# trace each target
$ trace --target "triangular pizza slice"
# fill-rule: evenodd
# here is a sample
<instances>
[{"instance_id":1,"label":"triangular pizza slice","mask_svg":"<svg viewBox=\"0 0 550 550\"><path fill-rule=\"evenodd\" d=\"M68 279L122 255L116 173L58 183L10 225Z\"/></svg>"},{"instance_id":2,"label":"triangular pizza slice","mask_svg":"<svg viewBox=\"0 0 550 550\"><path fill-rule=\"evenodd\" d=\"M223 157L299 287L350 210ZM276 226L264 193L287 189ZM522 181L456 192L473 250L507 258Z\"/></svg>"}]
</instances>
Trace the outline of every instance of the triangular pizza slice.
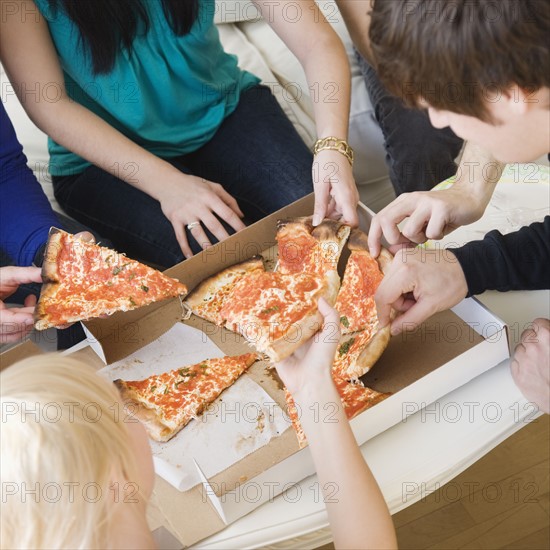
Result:
<instances>
[{"instance_id":1,"label":"triangular pizza slice","mask_svg":"<svg viewBox=\"0 0 550 550\"><path fill-rule=\"evenodd\" d=\"M254 352L238 356L227 356L220 358L208 359L196 364L177 369L138 381L115 380L115 384L118 388L130 414L142 422L150 437L157 441L168 441L197 416L227 388L233 384L243 372L260 358Z\"/></svg>"},{"instance_id":2,"label":"triangular pizza slice","mask_svg":"<svg viewBox=\"0 0 550 550\"><path fill-rule=\"evenodd\" d=\"M340 314L342 337L335 355L333 370L336 375L348 380L355 380L369 371L383 353L390 340L390 326L380 327L379 324L374 295L393 259L391 253L383 248L378 258L374 259L369 253L367 235L359 229L355 229L351 232L347 245L351 253L347 262L341 287L334 307Z\"/></svg>"},{"instance_id":3,"label":"triangular pizza slice","mask_svg":"<svg viewBox=\"0 0 550 550\"><path fill-rule=\"evenodd\" d=\"M378 258L374 259L369 252L367 235L359 229L354 229L351 233L347 245L351 253L347 262L342 283L335 306L340 315L341 323L341 329L343 334L360 331L371 326L377 318L374 296L378 287L389 267L393 258L390 252L383 247Z\"/></svg>"},{"instance_id":4,"label":"triangular pizza slice","mask_svg":"<svg viewBox=\"0 0 550 550\"><path fill-rule=\"evenodd\" d=\"M163 299L184 295L188 292L186 286L177 280L169 277L158 271L113 250L93 243L83 241L73 235L52 227L47 244L42 269L43 284L35 313L35 328L42 330L104 315L109 315L117 311L128 311Z\"/></svg>"}]
</instances>

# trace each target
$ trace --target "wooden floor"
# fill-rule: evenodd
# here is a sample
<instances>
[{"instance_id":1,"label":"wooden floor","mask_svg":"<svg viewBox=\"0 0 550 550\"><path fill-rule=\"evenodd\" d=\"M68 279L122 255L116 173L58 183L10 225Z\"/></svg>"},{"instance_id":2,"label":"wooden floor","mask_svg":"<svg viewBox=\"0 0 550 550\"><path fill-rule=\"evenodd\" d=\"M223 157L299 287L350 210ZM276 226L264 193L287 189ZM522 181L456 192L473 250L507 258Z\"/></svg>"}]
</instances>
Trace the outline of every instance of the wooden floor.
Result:
<instances>
[{"instance_id":1,"label":"wooden floor","mask_svg":"<svg viewBox=\"0 0 550 550\"><path fill-rule=\"evenodd\" d=\"M419 502L393 516L400 549L444 549L493 550L500 549L543 550L550 549L550 416L544 415L509 438L487 455L449 483ZM321 548L328 550L334 546L328 545Z\"/></svg>"}]
</instances>

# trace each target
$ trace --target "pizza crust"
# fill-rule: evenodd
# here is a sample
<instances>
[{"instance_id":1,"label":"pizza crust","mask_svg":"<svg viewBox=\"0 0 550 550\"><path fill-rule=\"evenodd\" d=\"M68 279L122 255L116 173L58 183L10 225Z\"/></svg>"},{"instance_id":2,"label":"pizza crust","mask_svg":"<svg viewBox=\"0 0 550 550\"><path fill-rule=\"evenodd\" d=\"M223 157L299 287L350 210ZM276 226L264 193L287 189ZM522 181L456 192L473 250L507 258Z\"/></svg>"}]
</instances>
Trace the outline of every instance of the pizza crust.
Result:
<instances>
[{"instance_id":1,"label":"pizza crust","mask_svg":"<svg viewBox=\"0 0 550 550\"><path fill-rule=\"evenodd\" d=\"M38 330L44 330L54 325L46 318L46 313L45 304L55 296L56 290L56 286L59 282L59 275L57 265L57 260L62 248L62 231L52 226L50 230L46 248L44 254L44 258L42 266L41 275L43 282L39 299L36 305L34 314L35 322L35 328Z\"/></svg>"},{"instance_id":2,"label":"pizza crust","mask_svg":"<svg viewBox=\"0 0 550 550\"><path fill-rule=\"evenodd\" d=\"M224 289L228 285L234 286L242 277L256 270L264 270L263 260L260 256L256 256L245 261L229 267L215 274L201 282L186 298L185 302L191 309L194 314L215 324L220 325L222 321L208 308L200 308L213 300L217 293Z\"/></svg>"},{"instance_id":3,"label":"pizza crust","mask_svg":"<svg viewBox=\"0 0 550 550\"><path fill-rule=\"evenodd\" d=\"M58 272L57 261L62 248L62 236L63 232L59 229L52 227L49 232L49 235L43 261L41 275L44 283L56 283L60 281Z\"/></svg>"},{"instance_id":4,"label":"pizza crust","mask_svg":"<svg viewBox=\"0 0 550 550\"><path fill-rule=\"evenodd\" d=\"M148 408L142 403L128 396L129 392L125 386L119 384L122 380L115 380L115 384L119 390L127 413L129 418L134 418L141 422L150 438L159 442L167 442L177 433L185 426L174 429L164 424L155 410Z\"/></svg>"},{"instance_id":5,"label":"pizza crust","mask_svg":"<svg viewBox=\"0 0 550 550\"><path fill-rule=\"evenodd\" d=\"M379 329L369 341L364 348L349 365L346 370L337 372L339 375L349 380L354 380L359 378L368 372L374 365L386 349L391 337L390 326Z\"/></svg>"}]
</instances>

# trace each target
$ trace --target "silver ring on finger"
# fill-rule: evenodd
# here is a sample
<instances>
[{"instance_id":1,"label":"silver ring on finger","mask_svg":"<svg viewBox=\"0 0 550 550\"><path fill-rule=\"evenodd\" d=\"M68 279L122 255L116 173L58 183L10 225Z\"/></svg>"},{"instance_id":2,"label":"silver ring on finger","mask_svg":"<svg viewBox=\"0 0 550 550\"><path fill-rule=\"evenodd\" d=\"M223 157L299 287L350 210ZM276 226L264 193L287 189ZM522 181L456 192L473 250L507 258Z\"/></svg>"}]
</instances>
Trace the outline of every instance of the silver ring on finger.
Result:
<instances>
[{"instance_id":1,"label":"silver ring on finger","mask_svg":"<svg viewBox=\"0 0 550 550\"><path fill-rule=\"evenodd\" d=\"M189 231L190 231L196 227L200 226L201 222L199 221L195 221L190 223L186 226Z\"/></svg>"}]
</instances>

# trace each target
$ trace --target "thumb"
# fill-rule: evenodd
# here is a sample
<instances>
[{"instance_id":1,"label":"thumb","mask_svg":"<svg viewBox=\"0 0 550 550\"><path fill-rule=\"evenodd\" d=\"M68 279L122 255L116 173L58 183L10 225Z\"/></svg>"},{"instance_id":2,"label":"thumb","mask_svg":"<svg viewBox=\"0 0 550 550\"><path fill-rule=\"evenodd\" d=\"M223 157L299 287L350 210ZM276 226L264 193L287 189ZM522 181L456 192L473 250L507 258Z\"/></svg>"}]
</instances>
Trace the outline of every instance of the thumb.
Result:
<instances>
[{"instance_id":1,"label":"thumb","mask_svg":"<svg viewBox=\"0 0 550 550\"><path fill-rule=\"evenodd\" d=\"M419 325L434 313L435 313L436 309L427 304L425 300L419 300L404 313L396 318L392 323L391 328L391 334L396 335L404 331L408 331L416 329Z\"/></svg>"},{"instance_id":2,"label":"thumb","mask_svg":"<svg viewBox=\"0 0 550 550\"><path fill-rule=\"evenodd\" d=\"M345 204L343 208L342 214L342 220L349 225L356 227L358 226L358 219L357 208L349 204Z\"/></svg>"},{"instance_id":3,"label":"thumb","mask_svg":"<svg viewBox=\"0 0 550 550\"><path fill-rule=\"evenodd\" d=\"M337 311L328 303L324 297L320 297L318 301L318 306L319 312L323 315L324 319L324 324L328 323L335 322L339 323L339 315Z\"/></svg>"},{"instance_id":4,"label":"thumb","mask_svg":"<svg viewBox=\"0 0 550 550\"><path fill-rule=\"evenodd\" d=\"M77 234L76 232L75 237L85 242L95 243L95 238L93 234L91 232L87 231L83 231L78 233Z\"/></svg>"},{"instance_id":5,"label":"thumb","mask_svg":"<svg viewBox=\"0 0 550 550\"><path fill-rule=\"evenodd\" d=\"M24 306L27 307L33 307L35 306L37 302L37 298L35 295L31 294L27 296L24 301Z\"/></svg>"}]
</instances>

